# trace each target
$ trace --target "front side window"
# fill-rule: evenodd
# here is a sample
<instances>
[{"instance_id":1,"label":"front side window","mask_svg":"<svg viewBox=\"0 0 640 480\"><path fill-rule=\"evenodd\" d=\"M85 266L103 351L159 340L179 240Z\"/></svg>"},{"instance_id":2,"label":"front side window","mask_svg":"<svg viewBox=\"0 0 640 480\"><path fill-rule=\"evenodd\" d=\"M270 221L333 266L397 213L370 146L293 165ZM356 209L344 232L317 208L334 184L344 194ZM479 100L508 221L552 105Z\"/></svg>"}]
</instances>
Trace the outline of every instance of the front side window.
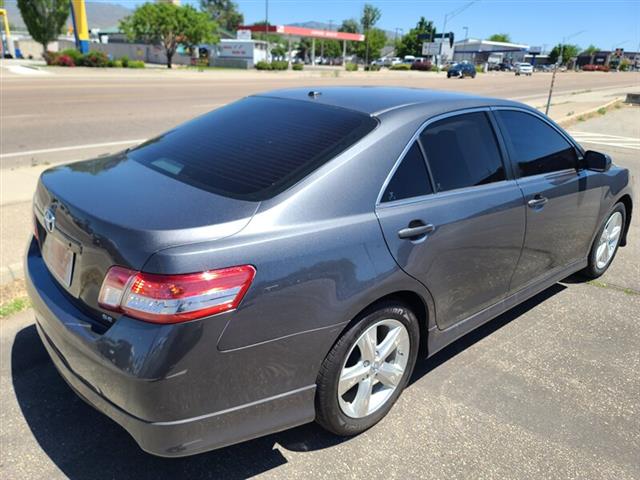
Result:
<instances>
[{"instance_id":1,"label":"front side window","mask_svg":"<svg viewBox=\"0 0 640 480\"><path fill-rule=\"evenodd\" d=\"M417 143L415 141L401 162L384 192L381 202L384 203L407 198L416 197L432 193L432 189L429 180L424 158Z\"/></svg>"},{"instance_id":2,"label":"front side window","mask_svg":"<svg viewBox=\"0 0 640 480\"><path fill-rule=\"evenodd\" d=\"M493 129L486 114L482 111L454 116L438 121L430 125L422 132L420 139L426 155L437 192L486 184L507 179L500 152Z\"/></svg>"},{"instance_id":3,"label":"front side window","mask_svg":"<svg viewBox=\"0 0 640 480\"><path fill-rule=\"evenodd\" d=\"M543 121L528 113L510 110L500 110L495 113L500 120L502 129L506 131L505 140L509 149L510 155L516 162L521 176L523 177L576 168L578 159L575 149L567 140L554 129Z\"/></svg>"}]
</instances>

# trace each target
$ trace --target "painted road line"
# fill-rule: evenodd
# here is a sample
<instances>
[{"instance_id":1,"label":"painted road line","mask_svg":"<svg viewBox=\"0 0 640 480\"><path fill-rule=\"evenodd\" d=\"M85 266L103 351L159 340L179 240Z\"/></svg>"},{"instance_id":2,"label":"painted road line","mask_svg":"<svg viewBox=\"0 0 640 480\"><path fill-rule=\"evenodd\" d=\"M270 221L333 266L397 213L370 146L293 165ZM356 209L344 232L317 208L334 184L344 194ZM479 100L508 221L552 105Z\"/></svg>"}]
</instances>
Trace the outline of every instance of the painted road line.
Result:
<instances>
[{"instance_id":1,"label":"painted road line","mask_svg":"<svg viewBox=\"0 0 640 480\"><path fill-rule=\"evenodd\" d=\"M143 142L147 139L134 139L130 140L126 140L113 142L79 145L46 149L8 153L4 154L0 154L0 159L19 157L66 151L98 148L114 146L120 146L129 144L138 144Z\"/></svg>"},{"instance_id":2,"label":"painted road line","mask_svg":"<svg viewBox=\"0 0 640 480\"><path fill-rule=\"evenodd\" d=\"M627 137L616 135L603 134L594 132L585 132L572 131L568 132L573 136L580 137L599 138L606 139L606 138L615 139L627 140L636 141L640 142L640 137Z\"/></svg>"},{"instance_id":3,"label":"painted road line","mask_svg":"<svg viewBox=\"0 0 640 480\"><path fill-rule=\"evenodd\" d=\"M586 143L594 145L598 145L615 147L620 148L636 150L640 150L640 144L635 145L615 143L595 141L581 140L583 141L579 141L579 143Z\"/></svg>"}]
</instances>

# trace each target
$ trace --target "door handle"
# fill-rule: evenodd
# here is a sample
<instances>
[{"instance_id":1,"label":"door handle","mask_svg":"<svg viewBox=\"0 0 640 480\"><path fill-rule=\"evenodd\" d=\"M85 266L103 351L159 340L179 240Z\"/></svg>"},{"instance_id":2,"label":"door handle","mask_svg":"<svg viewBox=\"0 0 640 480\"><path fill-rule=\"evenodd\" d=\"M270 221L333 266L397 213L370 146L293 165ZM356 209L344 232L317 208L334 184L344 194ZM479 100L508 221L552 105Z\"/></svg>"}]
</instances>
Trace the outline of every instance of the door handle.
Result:
<instances>
[{"instance_id":1,"label":"door handle","mask_svg":"<svg viewBox=\"0 0 640 480\"><path fill-rule=\"evenodd\" d=\"M432 232L435 230L435 226L432 224L425 224L420 224L415 226L411 226L402 229L398 231L399 238L404 239L414 239ZM415 223L411 222L410 225Z\"/></svg>"},{"instance_id":2,"label":"door handle","mask_svg":"<svg viewBox=\"0 0 640 480\"><path fill-rule=\"evenodd\" d=\"M544 197L539 194L536 194L533 199L529 200L527 203L530 208L536 208L544 206L548 201L548 198Z\"/></svg>"}]
</instances>

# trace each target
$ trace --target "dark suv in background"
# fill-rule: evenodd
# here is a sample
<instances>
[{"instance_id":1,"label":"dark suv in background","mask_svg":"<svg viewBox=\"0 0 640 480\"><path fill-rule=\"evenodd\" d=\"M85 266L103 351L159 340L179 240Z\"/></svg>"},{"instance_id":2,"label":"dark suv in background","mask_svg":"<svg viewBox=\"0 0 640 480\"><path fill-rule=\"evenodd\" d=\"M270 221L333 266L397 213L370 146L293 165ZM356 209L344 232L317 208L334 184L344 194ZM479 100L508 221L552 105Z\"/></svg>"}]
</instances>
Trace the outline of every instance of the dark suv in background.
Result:
<instances>
[{"instance_id":1,"label":"dark suv in background","mask_svg":"<svg viewBox=\"0 0 640 480\"><path fill-rule=\"evenodd\" d=\"M476 70L474 65L469 63L459 63L453 65L448 69L447 74L447 78L461 78L468 77L475 78L476 74Z\"/></svg>"}]
</instances>

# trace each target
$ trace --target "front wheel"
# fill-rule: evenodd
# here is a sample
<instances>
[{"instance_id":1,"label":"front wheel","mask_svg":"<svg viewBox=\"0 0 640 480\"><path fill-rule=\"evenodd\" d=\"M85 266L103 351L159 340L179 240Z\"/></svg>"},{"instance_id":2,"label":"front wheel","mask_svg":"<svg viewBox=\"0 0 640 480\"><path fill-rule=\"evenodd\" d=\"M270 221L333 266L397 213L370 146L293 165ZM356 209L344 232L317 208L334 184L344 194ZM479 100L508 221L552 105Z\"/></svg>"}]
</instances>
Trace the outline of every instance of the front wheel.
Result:
<instances>
[{"instance_id":1,"label":"front wheel","mask_svg":"<svg viewBox=\"0 0 640 480\"><path fill-rule=\"evenodd\" d=\"M596 236L588 257L588 265L581 273L592 279L600 277L607 270L616 254L623 234L626 220L626 210L624 204L618 202L598 232Z\"/></svg>"},{"instance_id":2,"label":"front wheel","mask_svg":"<svg viewBox=\"0 0 640 480\"><path fill-rule=\"evenodd\" d=\"M377 423L388 413L408 382L416 361L419 342L419 328L417 319L413 312L402 304L393 302L381 304L363 314L359 320L340 337L323 362L317 379L316 402L316 421L326 429L341 436L354 435L363 432Z\"/></svg>"}]
</instances>

